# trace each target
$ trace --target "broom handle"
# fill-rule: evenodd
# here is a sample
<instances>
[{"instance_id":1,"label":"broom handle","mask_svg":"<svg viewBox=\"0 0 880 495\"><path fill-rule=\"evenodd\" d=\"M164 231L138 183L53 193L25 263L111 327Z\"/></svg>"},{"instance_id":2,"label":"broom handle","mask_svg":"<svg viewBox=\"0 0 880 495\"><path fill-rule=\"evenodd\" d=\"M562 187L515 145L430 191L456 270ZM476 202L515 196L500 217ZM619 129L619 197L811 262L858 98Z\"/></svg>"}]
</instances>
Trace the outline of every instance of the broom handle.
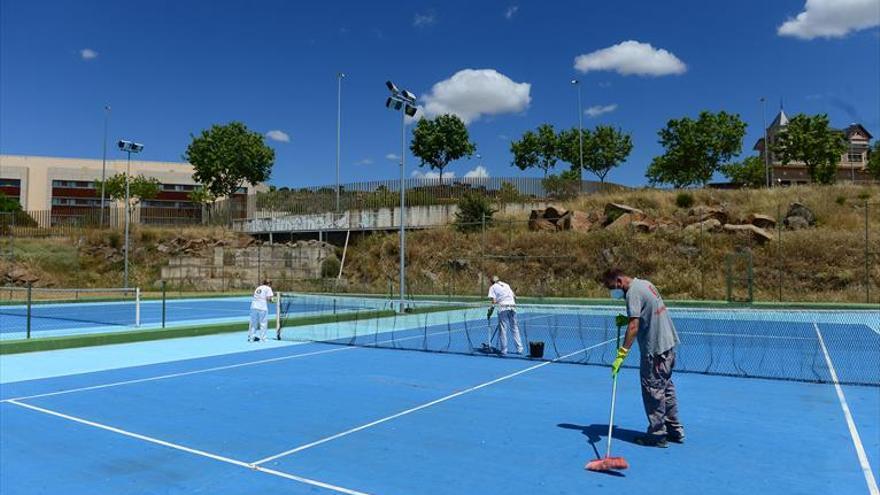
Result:
<instances>
[{"instance_id":1,"label":"broom handle","mask_svg":"<svg viewBox=\"0 0 880 495\"><path fill-rule=\"evenodd\" d=\"M613 426L614 422L614 415L616 399L617 379L617 373L613 377L611 404L607 442L606 457L610 457ZM617 326L617 337L616 341L617 349L620 349L621 327Z\"/></svg>"}]
</instances>

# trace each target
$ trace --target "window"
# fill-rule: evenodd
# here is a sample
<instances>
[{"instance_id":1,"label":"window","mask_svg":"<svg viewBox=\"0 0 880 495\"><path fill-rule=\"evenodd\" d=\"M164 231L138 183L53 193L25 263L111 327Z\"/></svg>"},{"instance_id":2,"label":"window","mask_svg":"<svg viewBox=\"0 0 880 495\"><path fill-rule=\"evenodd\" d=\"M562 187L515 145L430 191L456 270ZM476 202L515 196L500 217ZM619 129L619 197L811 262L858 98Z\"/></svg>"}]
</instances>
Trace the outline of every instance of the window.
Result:
<instances>
[{"instance_id":1,"label":"window","mask_svg":"<svg viewBox=\"0 0 880 495\"><path fill-rule=\"evenodd\" d=\"M95 189L95 184L91 181L84 181L62 180L52 180L52 188L65 188L88 189Z\"/></svg>"},{"instance_id":2,"label":"window","mask_svg":"<svg viewBox=\"0 0 880 495\"><path fill-rule=\"evenodd\" d=\"M162 191L171 192L187 192L195 190L196 186L191 184L162 184L161 189Z\"/></svg>"},{"instance_id":3,"label":"window","mask_svg":"<svg viewBox=\"0 0 880 495\"><path fill-rule=\"evenodd\" d=\"M73 198L54 197L52 200L52 206L67 206L90 207L100 207L100 199L78 198Z\"/></svg>"},{"instance_id":4,"label":"window","mask_svg":"<svg viewBox=\"0 0 880 495\"><path fill-rule=\"evenodd\" d=\"M0 178L0 187L16 187L16 188L20 187L20 179L6 179Z\"/></svg>"},{"instance_id":5,"label":"window","mask_svg":"<svg viewBox=\"0 0 880 495\"><path fill-rule=\"evenodd\" d=\"M861 163L862 161L862 154L860 153L854 153L850 152L849 154L848 152L848 162L855 163Z\"/></svg>"}]
</instances>

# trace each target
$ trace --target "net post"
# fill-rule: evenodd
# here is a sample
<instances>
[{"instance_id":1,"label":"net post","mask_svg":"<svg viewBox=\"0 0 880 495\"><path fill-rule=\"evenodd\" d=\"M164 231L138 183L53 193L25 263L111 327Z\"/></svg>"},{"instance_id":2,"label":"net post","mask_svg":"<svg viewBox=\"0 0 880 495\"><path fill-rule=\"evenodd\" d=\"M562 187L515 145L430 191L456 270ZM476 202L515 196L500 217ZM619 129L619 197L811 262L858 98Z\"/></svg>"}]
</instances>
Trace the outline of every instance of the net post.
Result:
<instances>
[{"instance_id":1,"label":"net post","mask_svg":"<svg viewBox=\"0 0 880 495\"><path fill-rule=\"evenodd\" d=\"M29 282L27 286L27 306L26 313L27 311L26 325L27 329L26 338L29 339L31 338L31 316L32 294L32 284Z\"/></svg>"},{"instance_id":2,"label":"net post","mask_svg":"<svg viewBox=\"0 0 880 495\"><path fill-rule=\"evenodd\" d=\"M140 288L136 286L135 291L135 326L138 327L140 326Z\"/></svg>"},{"instance_id":3,"label":"net post","mask_svg":"<svg viewBox=\"0 0 880 495\"><path fill-rule=\"evenodd\" d=\"M161 306L162 304L161 325L164 329L166 325L166 281L162 279L161 284L162 295L162 299Z\"/></svg>"}]
</instances>

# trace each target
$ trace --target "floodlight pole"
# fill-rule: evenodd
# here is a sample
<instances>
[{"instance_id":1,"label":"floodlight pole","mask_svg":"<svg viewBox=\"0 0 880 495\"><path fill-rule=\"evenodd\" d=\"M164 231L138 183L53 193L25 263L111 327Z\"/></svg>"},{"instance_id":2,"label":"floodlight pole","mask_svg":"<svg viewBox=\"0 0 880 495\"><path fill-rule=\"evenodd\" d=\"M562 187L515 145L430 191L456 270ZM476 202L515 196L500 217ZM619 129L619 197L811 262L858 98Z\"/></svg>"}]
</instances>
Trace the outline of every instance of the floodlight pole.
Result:
<instances>
[{"instance_id":1,"label":"floodlight pole","mask_svg":"<svg viewBox=\"0 0 880 495\"><path fill-rule=\"evenodd\" d=\"M579 167L578 171L579 187L579 193L581 189L583 181L582 177L583 167L583 144L582 140L583 134L582 115L583 113L581 99L581 85L579 80L576 79L571 81L577 88L577 102L578 106L577 108L579 127L578 126L579 133L578 137L579 145Z\"/></svg>"},{"instance_id":2,"label":"floodlight pole","mask_svg":"<svg viewBox=\"0 0 880 495\"><path fill-rule=\"evenodd\" d=\"M130 214L130 175L131 149L127 149L127 168L125 178L125 210L124 233L124 288L129 288L129 246Z\"/></svg>"},{"instance_id":3,"label":"floodlight pole","mask_svg":"<svg viewBox=\"0 0 880 495\"><path fill-rule=\"evenodd\" d=\"M764 129L764 149L765 175L766 186L769 188L773 186L770 178L769 155L770 151L768 138L768 134L766 120L766 99L761 96L760 101L762 105L762 121Z\"/></svg>"},{"instance_id":4,"label":"floodlight pole","mask_svg":"<svg viewBox=\"0 0 880 495\"><path fill-rule=\"evenodd\" d=\"M401 110L402 120L400 174L400 260L399 264L400 268L400 312L404 312L405 292L405 263L406 235L405 226L406 222L405 213L405 167L406 145L406 112Z\"/></svg>"},{"instance_id":5,"label":"floodlight pole","mask_svg":"<svg viewBox=\"0 0 880 495\"><path fill-rule=\"evenodd\" d=\"M341 135L341 84L342 80L346 75L340 71L337 75L338 88L337 101L337 119L336 154L336 212L339 213L340 209L340 165L341 149L340 145Z\"/></svg>"},{"instance_id":6,"label":"floodlight pole","mask_svg":"<svg viewBox=\"0 0 880 495\"><path fill-rule=\"evenodd\" d=\"M102 164L101 187L101 195L99 219L100 228L104 228L105 193L106 169L107 141L108 125L111 108L108 104L104 108L105 112L103 142Z\"/></svg>"}]
</instances>

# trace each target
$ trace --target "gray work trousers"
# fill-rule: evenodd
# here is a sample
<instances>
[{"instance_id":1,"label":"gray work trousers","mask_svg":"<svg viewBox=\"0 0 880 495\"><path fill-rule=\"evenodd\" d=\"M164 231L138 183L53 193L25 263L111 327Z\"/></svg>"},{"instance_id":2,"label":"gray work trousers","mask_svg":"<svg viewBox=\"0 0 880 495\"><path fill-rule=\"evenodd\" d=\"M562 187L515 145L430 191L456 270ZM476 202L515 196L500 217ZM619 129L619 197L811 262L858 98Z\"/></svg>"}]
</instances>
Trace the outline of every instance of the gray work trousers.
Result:
<instances>
[{"instance_id":1,"label":"gray work trousers","mask_svg":"<svg viewBox=\"0 0 880 495\"><path fill-rule=\"evenodd\" d=\"M519 329L516 317L516 312L512 309L502 309L498 314L499 335L500 343L500 349L501 353L506 354L508 350L508 344L507 333L509 330L512 334L517 353L522 354L524 350L520 335Z\"/></svg>"},{"instance_id":2,"label":"gray work trousers","mask_svg":"<svg viewBox=\"0 0 880 495\"><path fill-rule=\"evenodd\" d=\"M659 436L684 434L678 415L678 407L675 389L672 379L672 372L675 361L675 348L656 355L642 354L640 364L640 378L643 402L649 425L647 430L647 434Z\"/></svg>"}]
</instances>

